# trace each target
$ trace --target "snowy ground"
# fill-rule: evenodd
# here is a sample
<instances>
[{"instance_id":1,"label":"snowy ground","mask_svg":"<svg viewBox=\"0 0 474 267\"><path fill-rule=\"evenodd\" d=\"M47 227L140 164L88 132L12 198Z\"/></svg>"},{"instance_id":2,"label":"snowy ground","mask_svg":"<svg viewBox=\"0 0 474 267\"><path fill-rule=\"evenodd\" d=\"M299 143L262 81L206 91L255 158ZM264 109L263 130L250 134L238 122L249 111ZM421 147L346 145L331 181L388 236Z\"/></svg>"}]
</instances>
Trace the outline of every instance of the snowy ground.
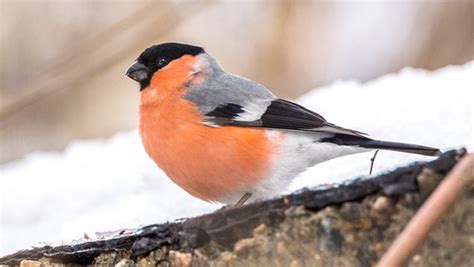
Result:
<instances>
[{"instance_id":1,"label":"snowy ground","mask_svg":"<svg viewBox=\"0 0 474 267\"><path fill-rule=\"evenodd\" d=\"M85 233L94 238L95 233L168 221L213 211L221 206L204 202L190 196L168 180L165 176L144 153L137 132L118 133L109 139L72 142L63 152L39 152L30 154L21 160L0 166L0 256L42 242L60 244L81 238ZM474 61L463 66L451 66L431 73L421 70L405 69L398 74L388 75L364 84L353 82L340 82L309 93L300 98L299 102L316 111L333 123L365 132L380 139L415 143L439 147L445 150L463 146L474 147ZM290 189L294 190L307 186L335 183L367 174L372 152L340 158L315 166L299 176ZM413 161L431 159L427 157L390 152L380 152L376 161L374 175Z\"/></svg>"}]
</instances>

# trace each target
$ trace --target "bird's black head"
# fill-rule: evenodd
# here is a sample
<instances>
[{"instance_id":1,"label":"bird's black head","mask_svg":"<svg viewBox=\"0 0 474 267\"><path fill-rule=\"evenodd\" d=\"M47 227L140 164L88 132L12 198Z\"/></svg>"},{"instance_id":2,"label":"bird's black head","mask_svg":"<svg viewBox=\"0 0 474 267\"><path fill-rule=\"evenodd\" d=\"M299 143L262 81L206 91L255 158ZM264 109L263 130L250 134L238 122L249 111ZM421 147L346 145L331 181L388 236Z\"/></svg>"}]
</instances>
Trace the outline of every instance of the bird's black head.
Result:
<instances>
[{"instance_id":1,"label":"bird's black head","mask_svg":"<svg viewBox=\"0 0 474 267\"><path fill-rule=\"evenodd\" d=\"M140 83L140 90L142 90L148 86L154 73L167 65L174 60L180 58L185 55L195 56L204 52L203 48L186 44L174 43L164 43L162 44L152 46L143 51L137 59L127 70L126 75L132 79Z\"/></svg>"}]
</instances>

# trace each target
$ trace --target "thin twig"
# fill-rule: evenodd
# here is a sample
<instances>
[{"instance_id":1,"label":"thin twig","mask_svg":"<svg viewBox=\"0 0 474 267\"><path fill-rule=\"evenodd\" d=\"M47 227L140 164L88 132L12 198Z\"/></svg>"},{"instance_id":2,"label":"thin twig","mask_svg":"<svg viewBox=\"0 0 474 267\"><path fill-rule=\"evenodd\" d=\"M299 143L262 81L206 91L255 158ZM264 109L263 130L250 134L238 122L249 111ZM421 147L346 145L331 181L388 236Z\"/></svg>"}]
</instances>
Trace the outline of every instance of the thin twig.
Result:
<instances>
[{"instance_id":1,"label":"thin twig","mask_svg":"<svg viewBox=\"0 0 474 267\"><path fill-rule=\"evenodd\" d=\"M371 163L369 173L370 176L372 173L375 159L379 151L380 150L376 150L372 158L370 159Z\"/></svg>"},{"instance_id":2,"label":"thin twig","mask_svg":"<svg viewBox=\"0 0 474 267\"><path fill-rule=\"evenodd\" d=\"M234 206L235 207L240 207L245 204L245 202L253 195L251 194L252 193L246 192Z\"/></svg>"},{"instance_id":3,"label":"thin twig","mask_svg":"<svg viewBox=\"0 0 474 267\"><path fill-rule=\"evenodd\" d=\"M380 267L391 266L395 267L399 266L403 266L408 262L415 251L424 241L437 222L448 212L458 198L474 181L474 154L468 154L455 166L423 205L413 217L402 232L396 239L388 250L377 264Z\"/></svg>"}]
</instances>

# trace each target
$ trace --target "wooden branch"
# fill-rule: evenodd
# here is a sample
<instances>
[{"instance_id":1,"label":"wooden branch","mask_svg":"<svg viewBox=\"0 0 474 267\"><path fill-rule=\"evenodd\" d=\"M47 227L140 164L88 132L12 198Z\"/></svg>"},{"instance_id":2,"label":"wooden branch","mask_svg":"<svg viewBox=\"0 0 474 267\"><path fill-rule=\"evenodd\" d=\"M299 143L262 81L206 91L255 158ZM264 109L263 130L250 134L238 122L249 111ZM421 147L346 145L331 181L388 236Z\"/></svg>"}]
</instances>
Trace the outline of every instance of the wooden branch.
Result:
<instances>
[{"instance_id":1,"label":"wooden branch","mask_svg":"<svg viewBox=\"0 0 474 267\"><path fill-rule=\"evenodd\" d=\"M403 266L408 262L419 246L423 243L438 221L447 213L464 191L468 189L474 182L474 154L468 154L460 161L443 181L410 221L401 234L397 238L379 262L377 266Z\"/></svg>"}]
</instances>

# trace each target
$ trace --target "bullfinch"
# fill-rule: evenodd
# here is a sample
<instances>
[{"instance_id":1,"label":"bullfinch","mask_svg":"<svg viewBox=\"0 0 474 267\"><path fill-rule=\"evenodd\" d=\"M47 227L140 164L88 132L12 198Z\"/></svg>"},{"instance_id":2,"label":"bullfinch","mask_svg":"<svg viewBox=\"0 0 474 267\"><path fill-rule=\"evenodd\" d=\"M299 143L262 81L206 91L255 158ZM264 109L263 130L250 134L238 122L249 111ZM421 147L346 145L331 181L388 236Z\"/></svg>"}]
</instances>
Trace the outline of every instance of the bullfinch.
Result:
<instances>
[{"instance_id":1,"label":"bullfinch","mask_svg":"<svg viewBox=\"0 0 474 267\"><path fill-rule=\"evenodd\" d=\"M143 51L127 70L126 75L140 84L139 130L145 150L151 158L166 174L171 180L193 196L206 201L242 205L246 201L273 197L282 192L298 174L311 166L340 156L379 149L433 156L440 154L439 149L418 145L374 140L361 132L341 127L326 121L321 115L290 101L279 98L259 83L227 72L201 47L177 43L164 43L152 46Z\"/></svg>"}]
</instances>

